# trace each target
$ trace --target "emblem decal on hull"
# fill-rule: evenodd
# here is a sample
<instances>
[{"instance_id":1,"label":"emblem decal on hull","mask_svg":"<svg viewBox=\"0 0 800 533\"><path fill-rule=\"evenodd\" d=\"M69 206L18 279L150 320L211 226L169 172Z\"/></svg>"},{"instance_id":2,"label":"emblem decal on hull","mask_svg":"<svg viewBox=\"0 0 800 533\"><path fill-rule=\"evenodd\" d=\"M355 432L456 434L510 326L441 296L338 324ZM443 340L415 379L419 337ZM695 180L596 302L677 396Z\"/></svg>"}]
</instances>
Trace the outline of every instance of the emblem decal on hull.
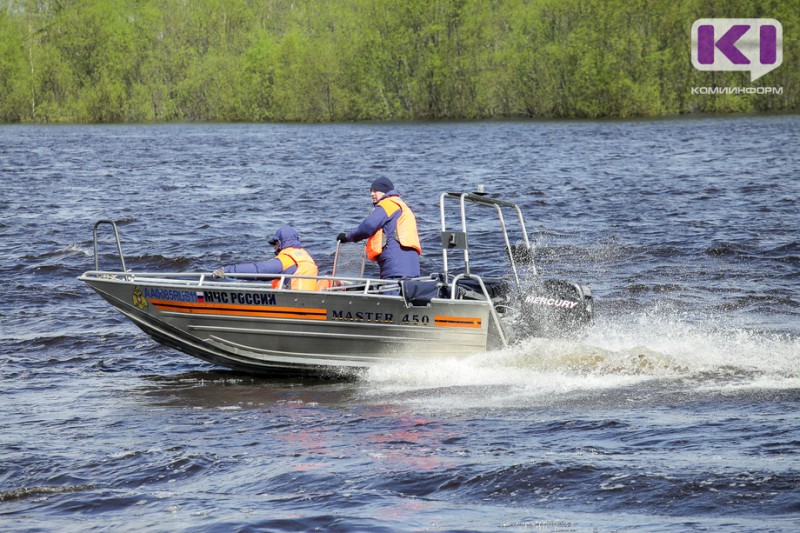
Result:
<instances>
[{"instance_id":1,"label":"emblem decal on hull","mask_svg":"<svg viewBox=\"0 0 800 533\"><path fill-rule=\"evenodd\" d=\"M139 287L134 287L132 297L133 305L139 309L143 310L148 306L147 301Z\"/></svg>"}]
</instances>

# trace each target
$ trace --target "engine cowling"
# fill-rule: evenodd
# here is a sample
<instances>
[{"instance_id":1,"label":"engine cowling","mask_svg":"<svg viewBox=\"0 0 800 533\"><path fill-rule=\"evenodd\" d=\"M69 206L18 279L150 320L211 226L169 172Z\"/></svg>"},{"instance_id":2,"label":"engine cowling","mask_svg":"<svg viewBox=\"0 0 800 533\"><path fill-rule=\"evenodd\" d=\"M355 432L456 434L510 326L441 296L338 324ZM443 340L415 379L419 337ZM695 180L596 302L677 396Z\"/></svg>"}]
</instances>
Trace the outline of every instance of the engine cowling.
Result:
<instances>
[{"instance_id":1,"label":"engine cowling","mask_svg":"<svg viewBox=\"0 0 800 533\"><path fill-rule=\"evenodd\" d=\"M562 338L582 335L592 322L593 316L592 293L588 287L567 280L537 280L517 301L516 318L514 327L517 338L533 336L537 337Z\"/></svg>"}]
</instances>

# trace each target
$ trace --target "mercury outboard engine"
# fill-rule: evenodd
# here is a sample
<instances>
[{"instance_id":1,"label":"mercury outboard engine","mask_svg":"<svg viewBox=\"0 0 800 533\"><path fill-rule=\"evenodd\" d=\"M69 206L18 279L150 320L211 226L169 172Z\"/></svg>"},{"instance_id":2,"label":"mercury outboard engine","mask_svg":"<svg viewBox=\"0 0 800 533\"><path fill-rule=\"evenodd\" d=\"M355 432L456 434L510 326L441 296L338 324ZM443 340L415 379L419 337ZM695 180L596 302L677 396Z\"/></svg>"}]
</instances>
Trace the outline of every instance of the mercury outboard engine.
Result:
<instances>
[{"instance_id":1,"label":"mercury outboard engine","mask_svg":"<svg viewBox=\"0 0 800 533\"><path fill-rule=\"evenodd\" d=\"M517 336L526 337L530 336L556 338L581 337L592 323L593 311L592 293L588 287L570 281L537 279L523 294L518 296L515 326Z\"/></svg>"},{"instance_id":2,"label":"mercury outboard engine","mask_svg":"<svg viewBox=\"0 0 800 533\"><path fill-rule=\"evenodd\" d=\"M529 336L557 338L580 336L592 322L593 311L591 290L587 287L571 281L543 279L536 272L532 248L517 244L510 247L509 253L512 264L526 267L533 278L534 282L520 286L516 304L518 311L516 316L515 333L519 336Z\"/></svg>"}]
</instances>

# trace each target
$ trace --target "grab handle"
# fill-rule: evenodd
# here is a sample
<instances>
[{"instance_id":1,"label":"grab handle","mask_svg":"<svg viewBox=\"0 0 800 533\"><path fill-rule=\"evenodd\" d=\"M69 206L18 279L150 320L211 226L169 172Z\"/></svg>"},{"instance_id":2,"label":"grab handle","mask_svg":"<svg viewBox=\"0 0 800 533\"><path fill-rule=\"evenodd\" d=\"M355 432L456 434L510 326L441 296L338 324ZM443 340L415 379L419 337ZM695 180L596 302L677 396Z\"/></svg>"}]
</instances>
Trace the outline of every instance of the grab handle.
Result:
<instances>
[{"instance_id":1,"label":"grab handle","mask_svg":"<svg viewBox=\"0 0 800 533\"><path fill-rule=\"evenodd\" d=\"M93 233L94 248L95 270L99 272L98 237L98 228L100 225L107 224L112 226L121 263L123 273L127 273L125 262L118 230L115 222L110 220L100 220L95 223Z\"/></svg>"}]
</instances>

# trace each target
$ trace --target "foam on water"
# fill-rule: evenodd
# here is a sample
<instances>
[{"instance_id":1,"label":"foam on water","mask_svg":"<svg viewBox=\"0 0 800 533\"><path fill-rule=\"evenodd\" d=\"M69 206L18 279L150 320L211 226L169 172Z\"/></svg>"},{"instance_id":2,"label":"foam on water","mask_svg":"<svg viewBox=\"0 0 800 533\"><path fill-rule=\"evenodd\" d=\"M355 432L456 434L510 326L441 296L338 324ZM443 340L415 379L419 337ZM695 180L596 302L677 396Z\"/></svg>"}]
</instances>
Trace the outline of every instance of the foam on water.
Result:
<instances>
[{"instance_id":1,"label":"foam on water","mask_svg":"<svg viewBox=\"0 0 800 533\"><path fill-rule=\"evenodd\" d=\"M620 319L599 322L589 335L585 342L597 345L613 353L623 353L627 351L642 351L651 353L668 367L683 375L710 374L738 375L743 380L772 375L780 385L787 379L799 383L798 365L800 361L800 337L791 334L756 331L738 325L710 319L703 322L689 321L670 315L643 314L626 320Z\"/></svg>"},{"instance_id":2,"label":"foam on water","mask_svg":"<svg viewBox=\"0 0 800 533\"><path fill-rule=\"evenodd\" d=\"M741 389L784 389L800 387L800 338L791 335L766 333L712 323L697 325L674 316L645 314L599 322L591 328L586 337L578 341L533 338L518 342L507 348L469 356L383 364L371 368L363 377L370 387L366 395L372 397L389 396L400 401L449 408L502 407L538 404L576 393L601 393L630 387L656 380L682 380L696 393Z\"/></svg>"}]
</instances>

